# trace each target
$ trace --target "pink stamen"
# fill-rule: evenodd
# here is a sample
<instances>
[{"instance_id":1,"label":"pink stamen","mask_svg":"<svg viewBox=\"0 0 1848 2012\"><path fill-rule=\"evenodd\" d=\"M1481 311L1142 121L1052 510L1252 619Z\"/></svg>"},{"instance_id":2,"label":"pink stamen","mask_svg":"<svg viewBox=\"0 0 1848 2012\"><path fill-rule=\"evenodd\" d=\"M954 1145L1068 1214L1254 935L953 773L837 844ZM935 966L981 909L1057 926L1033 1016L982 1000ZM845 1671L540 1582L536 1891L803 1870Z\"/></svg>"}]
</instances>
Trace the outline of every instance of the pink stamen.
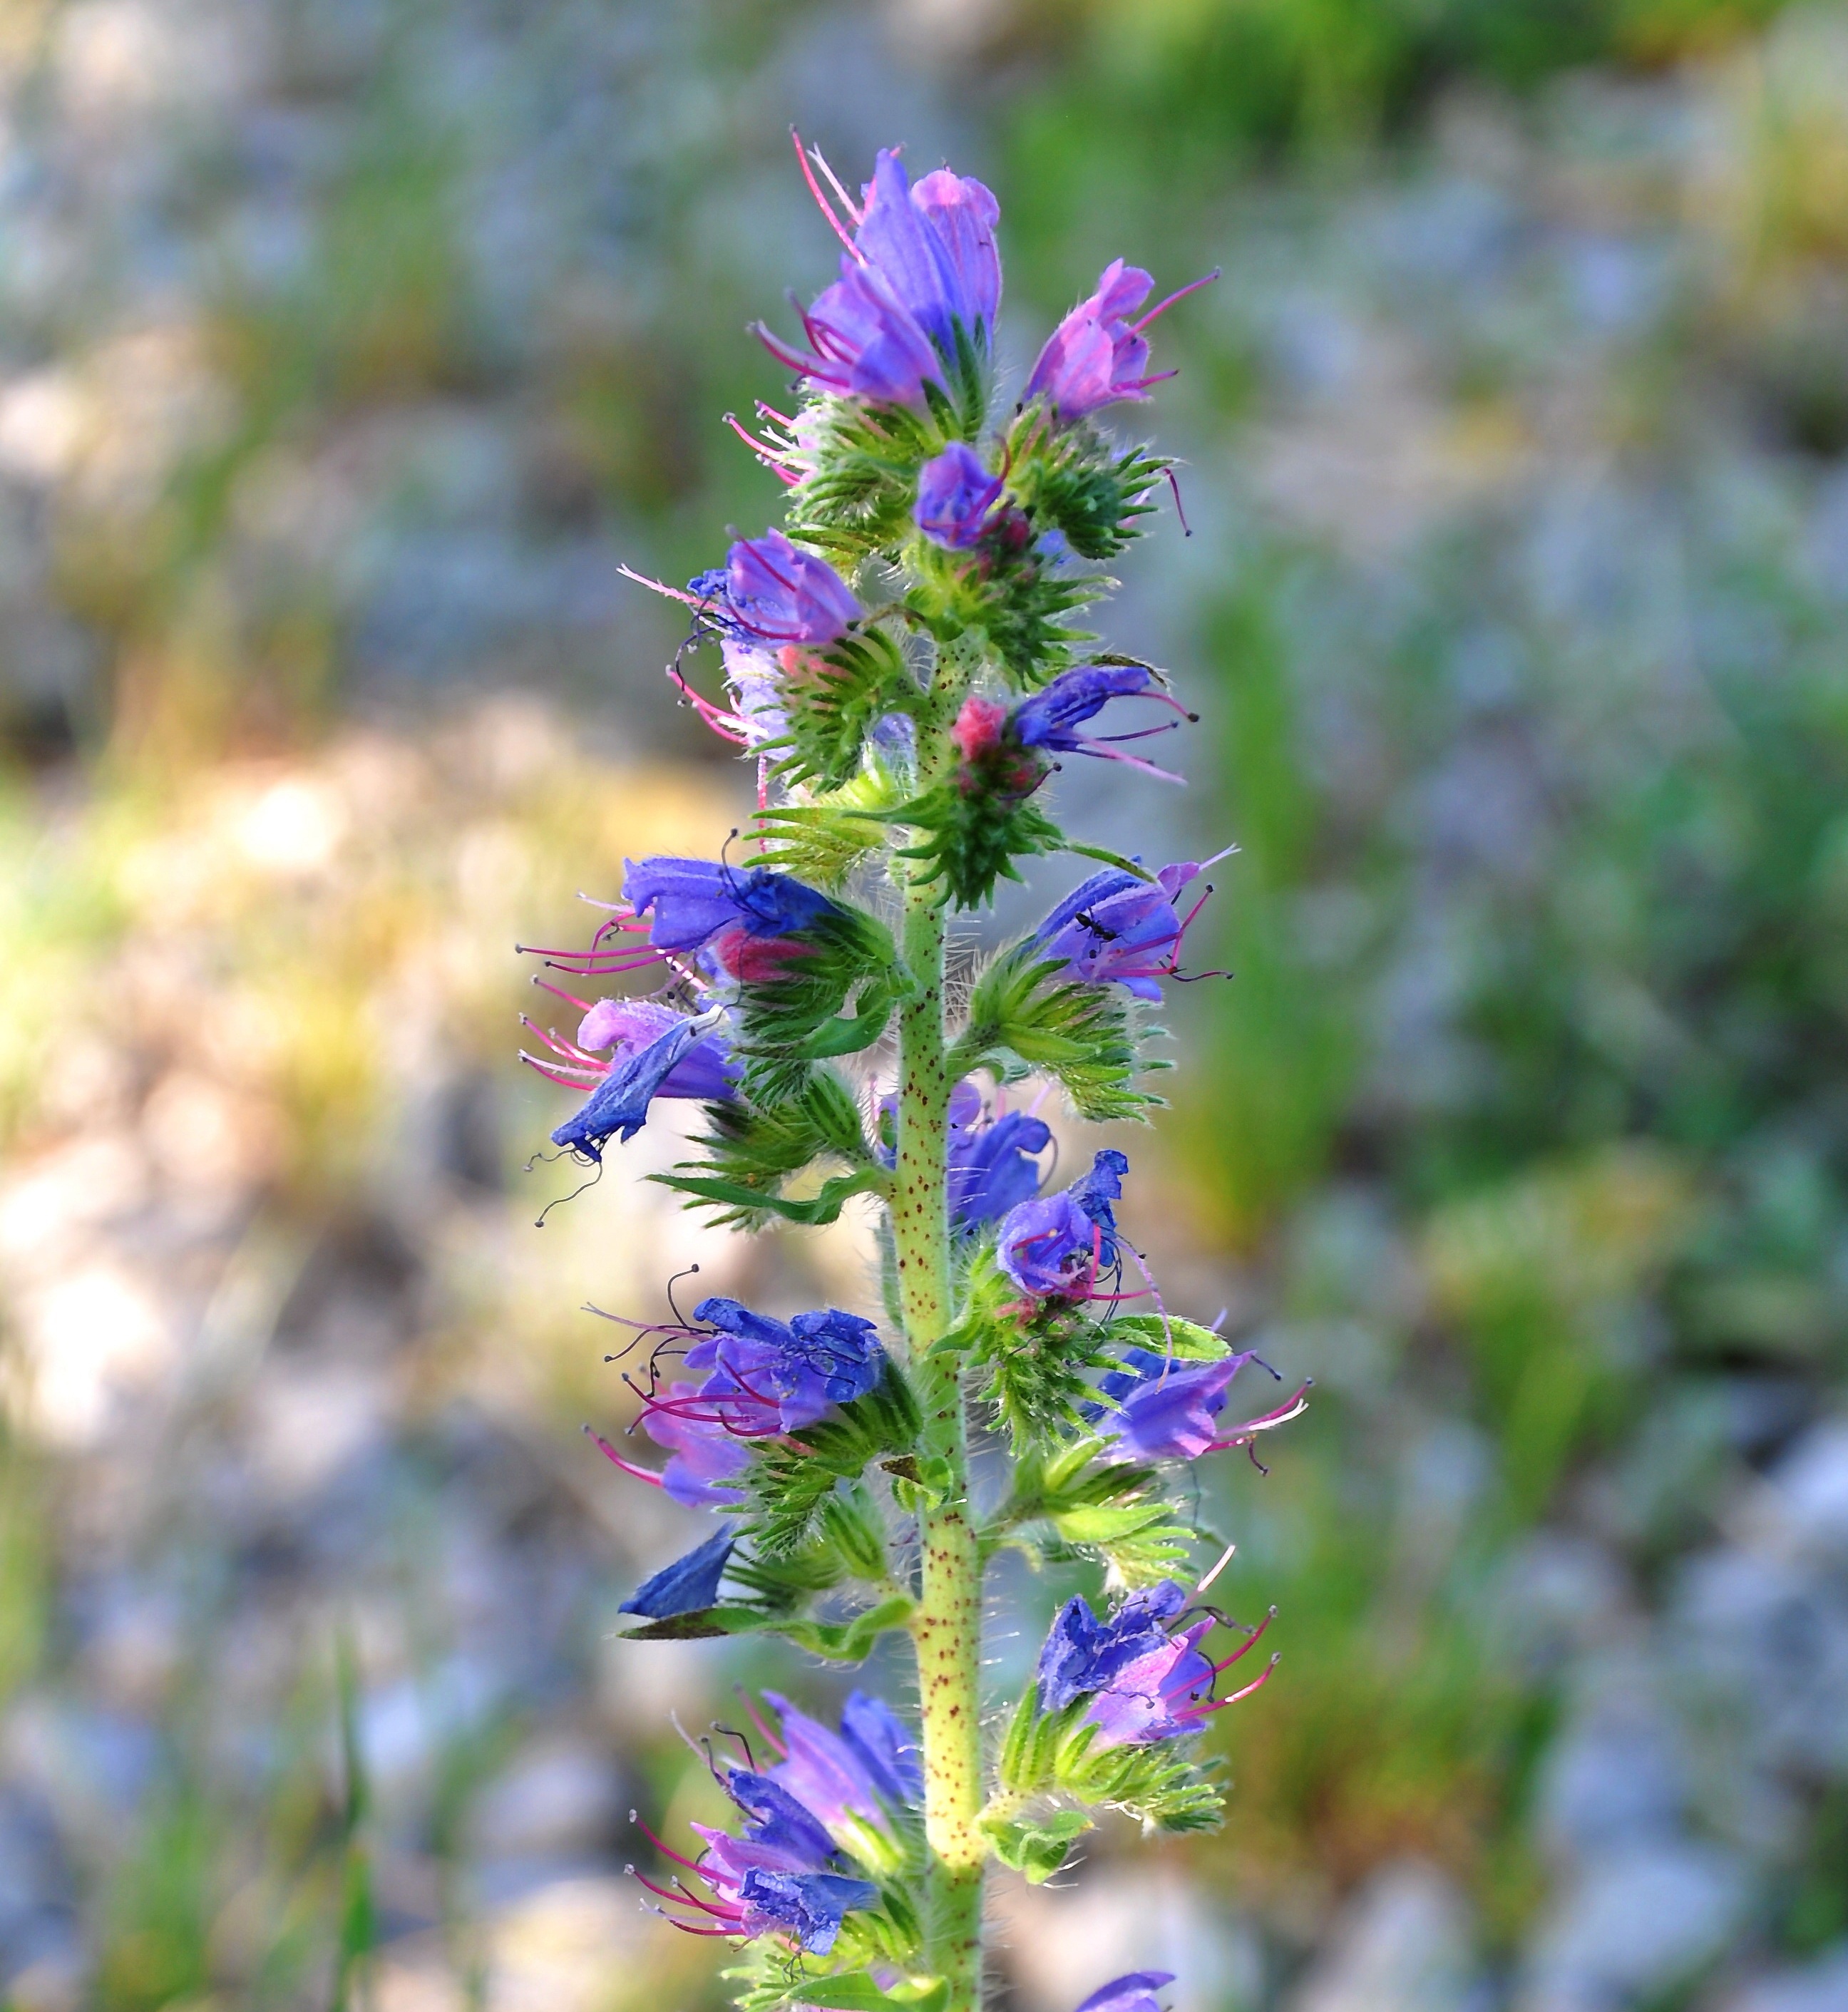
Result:
<instances>
[{"instance_id":1,"label":"pink stamen","mask_svg":"<svg viewBox=\"0 0 1848 2012\"><path fill-rule=\"evenodd\" d=\"M587 1072L566 1070L561 1065L530 1054L522 1051L517 1058L558 1086L579 1091L594 1087L596 1079L579 1081L578 1077L588 1076Z\"/></svg>"},{"instance_id":2,"label":"pink stamen","mask_svg":"<svg viewBox=\"0 0 1848 2012\"><path fill-rule=\"evenodd\" d=\"M591 1002L579 998L546 980L536 976L530 981L537 987L545 990L582 1011L587 1013L591 1010Z\"/></svg>"},{"instance_id":3,"label":"pink stamen","mask_svg":"<svg viewBox=\"0 0 1848 2012\"><path fill-rule=\"evenodd\" d=\"M772 1732L755 1700L740 1686L738 1695L752 1723L768 1745L781 1758L787 1758L788 1748L776 1735Z\"/></svg>"},{"instance_id":4,"label":"pink stamen","mask_svg":"<svg viewBox=\"0 0 1848 2012\"><path fill-rule=\"evenodd\" d=\"M619 1454L610 1443L587 1424L583 1429L608 1459L626 1474L658 1487L665 1487L663 1475L628 1461Z\"/></svg>"},{"instance_id":5,"label":"pink stamen","mask_svg":"<svg viewBox=\"0 0 1848 2012\"><path fill-rule=\"evenodd\" d=\"M1186 516L1179 483L1172 467L1164 469L1165 476L1170 487L1176 507L1177 515L1183 526L1184 535L1190 539L1193 533Z\"/></svg>"},{"instance_id":6,"label":"pink stamen","mask_svg":"<svg viewBox=\"0 0 1848 2012\"><path fill-rule=\"evenodd\" d=\"M1277 1611L1274 1607L1241 1646L1229 1657L1211 1667L1215 1675L1230 1667L1247 1653L1261 1637L1276 1616Z\"/></svg>"},{"instance_id":7,"label":"pink stamen","mask_svg":"<svg viewBox=\"0 0 1848 2012\"><path fill-rule=\"evenodd\" d=\"M687 605L696 607L701 605L695 597L685 590L671 587L654 577L640 573L625 564L619 564L618 571L629 579L668 598L674 598Z\"/></svg>"},{"instance_id":8,"label":"pink stamen","mask_svg":"<svg viewBox=\"0 0 1848 2012\"><path fill-rule=\"evenodd\" d=\"M1214 1451L1228 1450L1247 1443L1252 1436L1291 1422L1307 1411L1307 1392L1313 1386L1311 1379L1306 1381L1290 1398L1272 1411L1236 1426L1229 1436L1215 1441L1207 1450Z\"/></svg>"},{"instance_id":9,"label":"pink stamen","mask_svg":"<svg viewBox=\"0 0 1848 2012\"><path fill-rule=\"evenodd\" d=\"M832 229L851 254L862 264L866 263L865 254L861 251L822 193L796 127L791 126L791 135L804 181ZM830 172L829 180L834 180Z\"/></svg>"},{"instance_id":10,"label":"pink stamen","mask_svg":"<svg viewBox=\"0 0 1848 2012\"><path fill-rule=\"evenodd\" d=\"M1132 334L1139 334L1154 319L1180 300L1221 277L1222 269L1215 267L1207 274L1172 293L1130 326ZM1143 382L1159 381L1151 379ZM1164 373L1171 376L1177 373Z\"/></svg>"},{"instance_id":11,"label":"pink stamen","mask_svg":"<svg viewBox=\"0 0 1848 2012\"><path fill-rule=\"evenodd\" d=\"M664 1857L703 1878L699 1865L667 1846L648 1825L632 1810L630 1818L656 1850Z\"/></svg>"},{"instance_id":12,"label":"pink stamen","mask_svg":"<svg viewBox=\"0 0 1848 2012\"><path fill-rule=\"evenodd\" d=\"M815 148L810 150L815 162L829 183L848 218L858 227L863 222L864 210L847 191L819 148Z\"/></svg>"}]
</instances>

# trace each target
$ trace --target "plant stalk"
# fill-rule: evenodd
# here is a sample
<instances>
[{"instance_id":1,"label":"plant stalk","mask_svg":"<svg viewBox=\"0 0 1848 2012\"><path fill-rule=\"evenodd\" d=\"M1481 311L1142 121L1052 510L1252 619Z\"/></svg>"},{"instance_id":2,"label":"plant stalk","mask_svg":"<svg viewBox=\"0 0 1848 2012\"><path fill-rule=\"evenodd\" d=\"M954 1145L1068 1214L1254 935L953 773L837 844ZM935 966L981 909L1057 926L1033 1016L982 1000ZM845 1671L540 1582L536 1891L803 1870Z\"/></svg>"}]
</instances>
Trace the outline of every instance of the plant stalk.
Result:
<instances>
[{"instance_id":1,"label":"plant stalk","mask_svg":"<svg viewBox=\"0 0 1848 2012\"><path fill-rule=\"evenodd\" d=\"M954 1361L929 1358L929 1350L954 1323L946 1179L949 1085L944 1062L944 912L928 890L907 884L903 948L915 988L901 1011L901 1081L892 1218L908 1350L926 1414L924 1443L940 1493L920 1514L922 1591L911 1628L917 1657L924 1760L926 1835L932 1856L926 1927L928 1960L949 1986L946 2012L978 2012L981 1996L983 1839L976 1824L983 1802L979 1718L981 1569L968 1502L967 1423L959 1375Z\"/></svg>"}]
</instances>

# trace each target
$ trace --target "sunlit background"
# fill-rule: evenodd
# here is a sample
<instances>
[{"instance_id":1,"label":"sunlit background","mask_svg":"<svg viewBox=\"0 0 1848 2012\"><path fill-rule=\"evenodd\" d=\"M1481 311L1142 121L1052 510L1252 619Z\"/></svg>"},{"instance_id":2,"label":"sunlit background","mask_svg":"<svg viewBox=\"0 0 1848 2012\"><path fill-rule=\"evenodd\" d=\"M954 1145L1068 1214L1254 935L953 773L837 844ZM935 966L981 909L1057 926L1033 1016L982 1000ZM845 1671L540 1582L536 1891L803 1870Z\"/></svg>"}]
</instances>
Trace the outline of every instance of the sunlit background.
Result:
<instances>
[{"instance_id":1,"label":"sunlit background","mask_svg":"<svg viewBox=\"0 0 1848 2012\"><path fill-rule=\"evenodd\" d=\"M776 487L719 422L781 383L744 324L829 277L836 249L794 171L791 121L854 177L884 142L988 180L1003 202L1010 369L1119 252L1172 287L1217 264L1226 276L1161 323L1154 435L1179 456L1190 540L1166 508L1106 619L1111 641L1172 666L1198 709L1186 791L1084 783L1081 822L1166 858L1241 847L1216 876L1200 961L1235 971L1176 1000L1174 1108L1140 1140L1126 1218L1180 1311L1228 1322L1318 1397L1258 1472L1217 1461L1202 1514L1240 1541L1229 1603L1279 1607L1278 1677L1215 1730L1236 1788L1225 1832L1178 1846L1104 1828L1075 1877L1004 1892L999 2003L1059 2012L1126 1968L1173 1968L1176 2012L1839 2012L1848 1993L1848 12L1751 0L0 0L0 1991L10 2012L373 2007L379 2012L607 2012L717 2006L712 1953L640 1910L630 1807L672 1829L714 1800L687 1746L749 1680L839 1691L840 1675L737 1644L618 1644L615 1604L697 1525L604 1464L576 1429L630 1415L588 1302L651 1315L673 1269L778 1306L865 1301L865 1225L743 1245L700 1229L637 1178L675 1158L672 1126L651 1126L594 1189L533 1225L570 1170L530 1160L562 1100L517 1070L518 940L574 940L628 852L713 851L750 794L662 679L677 626L618 564L682 579L776 515ZM994 1616L996 1686L1018 1683L1054 1591L1020 1577Z\"/></svg>"}]
</instances>

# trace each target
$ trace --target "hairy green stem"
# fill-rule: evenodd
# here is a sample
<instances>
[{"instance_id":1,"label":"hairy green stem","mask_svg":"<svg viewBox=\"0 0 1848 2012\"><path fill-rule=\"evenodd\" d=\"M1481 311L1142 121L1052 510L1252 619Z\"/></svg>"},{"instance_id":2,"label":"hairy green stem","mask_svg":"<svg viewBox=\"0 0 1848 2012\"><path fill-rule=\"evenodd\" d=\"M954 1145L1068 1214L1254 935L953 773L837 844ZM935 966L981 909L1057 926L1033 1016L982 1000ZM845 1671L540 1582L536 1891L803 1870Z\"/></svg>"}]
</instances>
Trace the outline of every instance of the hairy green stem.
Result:
<instances>
[{"instance_id":1,"label":"hairy green stem","mask_svg":"<svg viewBox=\"0 0 1848 2012\"><path fill-rule=\"evenodd\" d=\"M954 1322L946 1186L948 1093L944 1016L944 926L943 910L925 888L906 887L904 951L915 988L901 1013L901 1094L891 1208L901 1304L911 1361L920 1387L936 1502L921 1514L922 1586L912 1627L918 1661L926 1789L926 1832L932 1857L926 1926L928 1961L950 1985L947 2012L977 2012L981 1996L983 1839L976 1822L983 1803L979 1694L982 1571L967 1498L967 1426L960 1379L954 1364L928 1353Z\"/></svg>"}]
</instances>

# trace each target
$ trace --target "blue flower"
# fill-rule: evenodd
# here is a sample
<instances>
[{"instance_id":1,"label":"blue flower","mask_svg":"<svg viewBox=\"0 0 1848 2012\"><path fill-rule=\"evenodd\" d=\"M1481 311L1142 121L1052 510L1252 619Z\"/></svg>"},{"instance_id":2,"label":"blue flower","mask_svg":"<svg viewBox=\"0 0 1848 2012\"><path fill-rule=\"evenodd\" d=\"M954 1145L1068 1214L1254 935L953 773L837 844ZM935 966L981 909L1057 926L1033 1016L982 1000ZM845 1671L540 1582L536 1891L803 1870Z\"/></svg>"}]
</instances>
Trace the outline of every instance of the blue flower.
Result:
<instances>
[{"instance_id":1,"label":"blue flower","mask_svg":"<svg viewBox=\"0 0 1848 2012\"><path fill-rule=\"evenodd\" d=\"M1115 1458L1142 1463L1170 1459L1186 1460L1250 1443L1258 1433L1290 1422L1307 1408L1308 1384L1275 1410L1222 1432L1215 1422L1227 1402L1227 1387L1240 1368L1254 1358L1250 1351L1236 1353L1209 1363L1180 1362L1148 1350L1135 1347L1124 1351L1125 1368L1103 1377L1098 1387L1110 1404L1087 1405L1085 1411Z\"/></svg>"},{"instance_id":2,"label":"blue flower","mask_svg":"<svg viewBox=\"0 0 1848 2012\"><path fill-rule=\"evenodd\" d=\"M882 149L876 157L873 182L862 192L865 201L854 243L944 356L954 355L958 328L985 348L991 336L1001 298L1001 276L994 230L999 218L999 202L984 184L944 169L932 172L912 187L896 152Z\"/></svg>"},{"instance_id":3,"label":"blue flower","mask_svg":"<svg viewBox=\"0 0 1848 2012\"><path fill-rule=\"evenodd\" d=\"M704 1882L714 1898L699 1901L680 1878L668 1887L641 1875L642 1882L672 1907L690 1911L690 1918L662 1910L675 1925L690 1932L751 1937L780 1934L808 1953L825 1954L832 1948L847 1911L876 1906L879 1890L872 1882L850 1875L842 1856L815 1814L769 1777L735 1767L721 1777L721 1785L746 1818L738 1835L697 1822L692 1826L705 1846L697 1861L688 1860L645 1832L665 1857Z\"/></svg>"},{"instance_id":4,"label":"blue flower","mask_svg":"<svg viewBox=\"0 0 1848 2012\"><path fill-rule=\"evenodd\" d=\"M948 1108L947 1194L952 1225L966 1231L1002 1215L1036 1193L1041 1175L1036 1158L1051 1143L1051 1129L1040 1118L1016 1111L986 1119L976 1085L965 1079L952 1093Z\"/></svg>"},{"instance_id":5,"label":"blue flower","mask_svg":"<svg viewBox=\"0 0 1848 2012\"><path fill-rule=\"evenodd\" d=\"M648 1579L617 1611L653 1619L664 1619L708 1609L718 1604L719 1587L737 1539L727 1532L722 1532Z\"/></svg>"},{"instance_id":6,"label":"blue flower","mask_svg":"<svg viewBox=\"0 0 1848 2012\"><path fill-rule=\"evenodd\" d=\"M1183 1589L1171 1580L1130 1596L1108 1621L1100 1621L1083 1597L1073 1596L1055 1618L1037 1664L1036 1679L1040 1710L1048 1713L1061 1710L1080 1696L1101 1689L1132 1663L1168 1640L1163 1624L1179 1613L1186 1602Z\"/></svg>"},{"instance_id":7,"label":"blue flower","mask_svg":"<svg viewBox=\"0 0 1848 2012\"><path fill-rule=\"evenodd\" d=\"M1116 743L1172 730L1179 719L1133 733L1099 739L1085 737L1076 730L1115 697L1143 697L1157 701L1186 719L1193 717L1159 688L1155 674L1146 666L1090 665L1066 671L1015 708L1008 722L1012 736L1022 745L1051 753L1072 753L1123 762L1165 780L1182 780L1140 757L1124 753Z\"/></svg>"},{"instance_id":8,"label":"blue flower","mask_svg":"<svg viewBox=\"0 0 1848 2012\"><path fill-rule=\"evenodd\" d=\"M827 561L797 547L782 532L773 528L758 539L737 540L729 549L726 568L699 576L690 583L687 594L701 616L722 634L743 637L776 651L788 646L823 649L840 640L863 612L851 590Z\"/></svg>"},{"instance_id":9,"label":"blue flower","mask_svg":"<svg viewBox=\"0 0 1848 2012\"><path fill-rule=\"evenodd\" d=\"M1113 1149L1097 1153L1090 1172L1064 1190L1019 1204L1008 1212L997 1233L997 1259L1002 1270L1033 1299L1089 1297L1097 1273L1111 1269L1117 1262L1117 1233L1112 1204L1121 1195L1122 1177L1128 1170L1127 1156Z\"/></svg>"},{"instance_id":10,"label":"blue flower","mask_svg":"<svg viewBox=\"0 0 1848 2012\"><path fill-rule=\"evenodd\" d=\"M1245 1655L1262 1635L1268 1620L1251 1632L1234 1653L1215 1664L1200 1652L1200 1643L1217 1623L1211 1615L1173 1635L1165 1625L1180 1614L1188 1596L1178 1583L1166 1581L1130 1596L1108 1621L1100 1621L1082 1598L1073 1597L1056 1618L1040 1656L1036 1680L1041 1711L1056 1712L1089 1696L1083 1721L1095 1726L1097 1746L1147 1745L1197 1732L1211 1714L1247 1697L1268 1678L1269 1668L1253 1683L1223 1700L1212 1696L1217 1675Z\"/></svg>"},{"instance_id":11,"label":"blue flower","mask_svg":"<svg viewBox=\"0 0 1848 2012\"><path fill-rule=\"evenodd\" d=\"M873 1322L834 1309L796 1315L787 1324L755 1313L734 1300L715 1296L698 1304L694 1318L719 1331L696 1341L683 1358L687 1369L708 1372L700 1393L700 1403L726 1419L733 1430L761 1433L791 1430L818 1421L831 1404L847 1403L874 1389L883 1375L887 1360Z\"/></svg>"},{"instance_id":12,"label":"blue flower","mask_svg":"<svg viewBox=\"0 0 1848 2012\"><path fill-rule=\"evenodd\" d=\"M1050 913L1034 933L1049 955L1065 961L1067 978L1089 984L1119 983L1136 997L1158 1002L1161 997L1160 979L1177 976L1179 949L1204 898L1182 916L1176 904L1179 893L1212 861L1170 864L1149 881L1121 869L1107 869L1087 878Z\"/></svg>"},{"instance_id":13,"label":"blue flower","mask_svg":"<svg viewBox=\"0 0 1848 2012\"><path fill-rule=\"evenodd\" d=\"M1076 2008L1076 2012L1160 2012L1155 1993L1175 1981L1172 1973L1148 1971L1126 1974L1104 1985Z\"/></svg>"},{"instance_id":14,"label":"blue flower","mask_svg":"<svg viewBox=\"0 0 1848 2012\"><path fill-rule=\"evenodd\" d=\"M915 514L919 530L934 542L950 550L965 550L979 540L987 526L988 516L1004 487L1000 476L991 476L979 455L966 444L955 441L940 455L925 462L920 471Z\"/></svg>"},{"instance_id":15,"label":"blue flower","mask_svg":"<svg viewBox=\"0 0 1848 2012\"><path fill-rule=\"evenodd\" d=\"M765 1691L765 1696L780 1716L778 1743L783 1757L769 1775L837 1835L851 1831L850 1819L880 1831L888 1831L894 1814L922 1803L923 1785L920 1753L908 1729L882 1702L861 1692L852 1693L841 1713L841 1729L837 1734L794 1707L778 1693Z\"/></svg>"},{"instance_id":16,"label":"blue flower","mask_svg":"<svg viewBox=\"0 0 1848 2012\"><path fill-rule=\"evenodd\" d=\"M637 918L652 911L649 940L656 951L684 953L701 949L722 934L737 930L749 939L769 940L790 937L841 911L827 897L791 877L758 865L741 869L720 862L651 855L638 862L626 862L623 894Z\"/></svg>"},{"instance_id":17,"label":"blue flower","mask_svg":"<svg viewBox=\"0 0 1848 2012\"><path fill-rule=\"evenodd\" d=\"M625 1142L645 1125L649 1105L656 1096L731 1095L730 1053L719 1043L699 1055L702 1044L712 1042L720 1016L716 1011L692 1018L672 1015L671 1023L658 1036L614 1061L585 1104L550 1135L554 1143L573 1151L587 1163L600 1162L603 1148L612 1136Z\"/></svg>"}]
</instances>

